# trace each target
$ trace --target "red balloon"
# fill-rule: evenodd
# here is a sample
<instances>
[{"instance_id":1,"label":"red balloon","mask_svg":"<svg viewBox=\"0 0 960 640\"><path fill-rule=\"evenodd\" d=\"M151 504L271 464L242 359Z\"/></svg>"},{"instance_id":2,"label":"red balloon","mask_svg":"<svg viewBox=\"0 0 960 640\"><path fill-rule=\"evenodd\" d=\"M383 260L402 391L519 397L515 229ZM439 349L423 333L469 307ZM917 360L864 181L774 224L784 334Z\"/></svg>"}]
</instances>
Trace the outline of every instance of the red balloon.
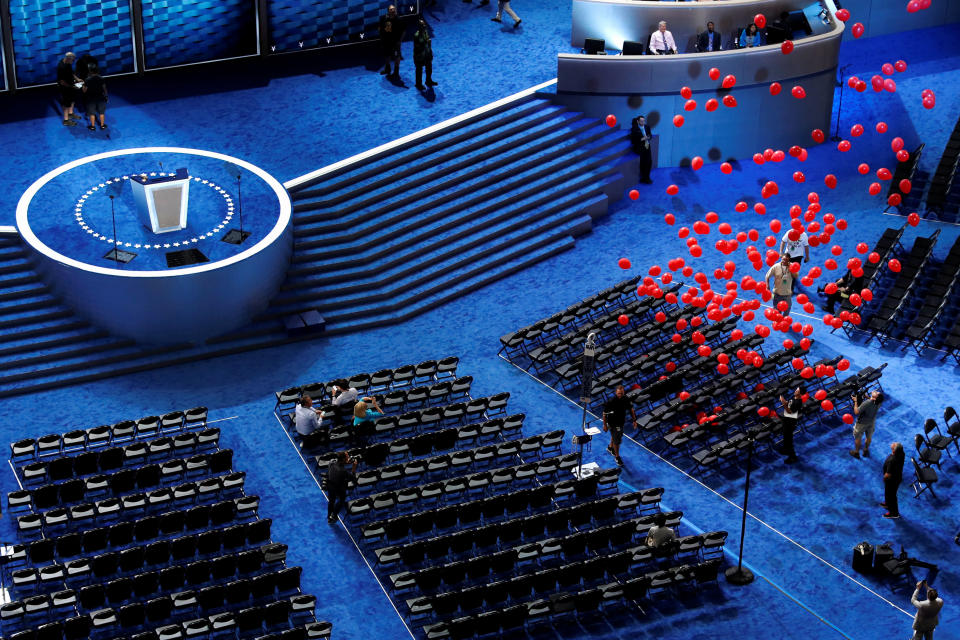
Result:
<instances>
[{"instance_id":1,"label":"red balloon","mask_svg":"<svg viewBox=\"0 0 960 640\"><path fill-rule=\"evenodd\" d=\"M684 107L685 111L692 111L696 109L697 105L696 101L691 99L690 99L685 102Z\"/></svg>"},{"instance_id":2,"label":"red balloon","mask_svg":"<svg viewBox=\"0 0 960 640\"><path fill-rule=\"evenodd\" d=\"M896 259L892 259L888 262L888 266L890 270L896 273L901 271L901 263Z\"/></svg>"},{"instance_id":3,"label":"red balloon","mask_svg":"<svg viewBox=\"0 0 960 640\"><path fill-rule=\"evenodd\" d=\"M850 132L852 137L859 137L864 131L864 127L858 123L852 126Z\"/></svg>"},{"instance_id":4,"label":"red balloon","mask_svg":"<svg viewBox=\"0 0 960 640\"><path fill-rule=\"evenodd\" d=\"M798 99L802 99L806 97L805 89L801 86L797 85L792 88L791 93L794 97Z\"/></svg>"},{"instance_id":5,"label":"red balloon","mask_svg":"<svg viewBox=\"0 0 960 640\"><path fill-rule=\"evenodd\" d=\"M904 143L903 139L899 137L895 137L891 142L891 149L895 152L903 149L905 143Z\"/></svg>"},{"instance_id":6,"label":"red balloon","mask_svg":"<svg viewBox=\"0 0 960 640\"><path fill-rule=\"evenodd\" d=\"M706 111L709 112L715 111L719 105L718 101L714 98L711 98L706 101L705 106Z\"/></svg>"},{"instance_id":7,"label":"red balloon","mask_svg":"<svg viewBox=\"0 0 960 640\"><path fill-rule=\"evenodd\" d=\"M837 369L841 371L845 371L849 368L850 364L849 360L843 358L837 362Z\"/></svg>"},{"instance_id":8,"label":"red balloon","mask_svg":"<svg viewBox=\"0 0 960 640\"><path fill-rule=\"evenodd\" d=\"M869 246L865 243L861 242L856 245L856 248L857 252L863 254L868 252L869 250Z\"/></svg>"},{"instance_id":9,"label":"red balloon","mask_svg":"<svg viewBox=\"0 0 960 640\"><path fill-rule=\"evenodd\" d=\"M630 269L632 265L631 261L627 258L623 257L618 260L618 265L621 269L626 270Z\"/></svg>"},{"instance_id":10,"label":"red balloon","mask_svg":"<svg viewBox=\"0 0 960 640\"><path fill-rule=\"evenodd\" d=\"M898 60L894 65L894 67L897 72L905 72L907 68L907 63L903 60Z\"/></svg>"},{"instance_id":11,"label":"red balloon","mask_svg":"<svg viewBox=\"0 0 960 640\"><path fill-rule=\"evenodd\" d=\"M803 173L799 171L795 171L797 172L794 172L793 177L794 181L798 183L801 183L805 182L805 177Z\"/></svg>"},{"instance_id":12,"label":"red balloon","mask_svg":"<svg viewBox=\"0 0 960 640\"><path fill-rule=\"evenodd\" d=\"M673 117L673 123L675 127L682 127L684 123L684 118L682 115L678 114Z\"/></svg>"},{"instance_id":13,"label":"red balloon","mask_svg":"<svg viewBox=\"0 0 960 640\"><path fill-rule=\"evenodd\" d=\"M870 262L875 264L879 262L880 258L879 254L875 252L871 252L868 257L868 259Z\"/></svg>"},{"instance_id":14,"label":"red balloon","mask_svg":"<svg viewBox=\"0 0 960 640\"><path fill-rule=\"evenodd\" d=\"M763 14L757 13L754 17L753 21L758 29L763 29L766 25L766 19Z\"/></svg>"},{"instance_id":15,"label":"red balloon","mask_svg":"<svg viewBox=\"0 0 960 640\"><path fill-rule=\"evenodd\" d=\"M686 99L690 99L692 96L692 92L691 88L687 86L683 86L680 91L682 97Z\"/></svg>"},{"instance_id":16,"label":"red balloon","mask_svg":"<svg viewBox=\"0 0 960 640\"><path fill-rule=\"evenodd\" d=\"M769 93L774 96L778 95L782 89L781 84L777 82L773 82L769 87Z\"/></svg>"},{"instance_id":17,"label":"red balloon","mask_svg":"<svg viewBox=\"0 0 960 640\"><path fill-rule=\"evenodd\" d=\"M615 115L611 114L606 116L605 120L606 124L610 127L615 127L617 123L617 119Z\"/></svg>"},{"instance_id":18,"label":"red balloon","mask_svg":"<svg viewBox=\"0 0 960 640\"><path fill-rule=\"evenodd\" d=\"M881 121L876 124L876 131L879 133L884 133L888 130L888 126L885 122Z\"/></svg>"},{"instance_id":19,"label":"red balloon","mask_svg":"<svg viewBox=\"0 0 960 640\"><path fill-rule=\"evenodd\" d=\"M860 293L861 299L868 302L873 299L873 295L871 289L863 289Z\"/></svg>"},{"instance_id":20,"label":"red balloon","mask_svg":"<svg viewBox=\"0 0 960 640\"><path fill-rule=\"evenodd\" d=\"M727 74L723 79L721 84L722 88L727 89L734 87L736 84L736 77L731 74Z\"/></svg>"},{"instance_id":21,"label":"red balloon","mask_svg":"<svg viewBox=\"0 0 960 640\"><path fill-rule=\"evenodd\" d=\"M881 190L881 186L879 183L875 182L869 185L868 189L869 195L878 195Z\"/></svg>"},{"instance_id":22,"label":"red balloon","mask_svg":"<svg viewBox=\"0 0 960 640\"><path fill-rule=\"evenodd\" d=\"M890 180L892 177L892 175L888 168L881 168L876 171L878 179L883 180Z\"/></svg>"},{"instance_id":23,"label":"red balloon","mask_svg":"<svg viewBox=\"0 0 960 640\"><path fill-rule=\"evenodd\" d=\"M856 22L852 27L852 33L854 38L859 38L863 35L864 31L864 26L861 22Z\"/></svg>"},{"instance_id":24,"label":"red balloon","mask_svg":"<svg viewBox=\"0 0 960 640\"><path fill-rule=\"evenodd\" d=\"M747 203L743 201L740 201L736 203L735 207L735 211L736 211L741 213L746 211L748 207Z\"/></svg>"},{"instance_id":25,"label":"red balloon","mask_svg":"<svg viewBox=\"0 0 960 640\"><path fill-rule=\"evenodd\" d=\"M802 369L800 374L802 378L806 379L810 379L814 376L814 372L812 368L807 366Z\"/></svg>"},{"instance_id":26,"label":"red balloon","mask_svg":"<svg viewBox=\"0 0 960 640\"><path fill-rule=\"evenodd\" d=\"M720 75L720 70L714 67L715 68L710 68L708 72L708 75L711 80L715 80L719 79Z\"/></svg>"},{"instance_id":27,"label":"red balloon","mask_svg":"<svg viewBox=\"0 0 960 640\"><path fill-rule=\"evenodd\" d=\"M848 413L844 413L842 417L842 421L846 424L853 424L854 422L854 416Z\"/></svg>"},{"instance_id":28,"label":"red balloon","mask_svg":"<svg viewBox=\"0 0 960 640\"><path fill-rule=\"evenodd\" d=\"M861 163L858 167L858 171L860 174L865 175L869 173L870 169L869 165L866 163Z\"/></svg>"},{"instance_id":29,"label":"red balloon","mask_svg":"<svg viewBox=\"0 0 960 640\"><path fill-rule=\"evenodd\" d=\"M832 189L836 188L837 184L837 180L836 176L832 174L829 174L824 178L825 184L828 188Z\"/></svg>"},{"instance_id":30,"label":"red balloon","mask_svg":"<svg viewBox=\"0 0 960 640\"><path fill-rule=\"evenodd\" d=\"M729 163L725 162L721 164L720 168L722 173L726 174L730 174L732 171L732 167Z\"/></svg>"},{"instance_id":31,"label":"red balloon","mask_svg":"<svg viewBox=\"0 0 960 640\"><path fill-rule=\"evenodd\" d=\"M734 96L730 94L724 96L722 100L723 104L727 107L732 108L737 106L737 102Z\"/></svg>"},{"instance_id":32,"label":"red balloon","mask_svg":"<svg viewBox=\"0 0 960 640\"><path fill-rule=\"evenodd\" d=\"M831 400L827 399L826 399L821 402L821 408L825 411L831 411L835 408Z\"/></svg>"},{"instance_id":33,"label":"red balloon","mask_svg":"<svg viewBox=\"0 0 960 640\"><path fill-rule=\"evenodd\" d=\"M908 215L908 222L910 225L915 227L919 224L920 218L916 212L913 212Z\"/></svg>"},{"instance_id":34,"label":"red balloon","mask_svg":"<svg viewBox=\"0 0 960 640\"><path fill-rule=\"evenodd\" d=\"M629 319L627 315L620 315L618 318L618 323L621 325L626 325L629 323Z\"/></svg>"},{"instance_id":35,"label":"red balloon","mask_svg":"<svg viewBox=\"0 0 960 640\"><path fill-rule=\"evenodd\" d=\"M691 164L692 169L699 170L703 165L703 157L697 156L692 159Z\"/></svg>"},{"instance_id":36,"label":"red balloon","mask_svg":"<svg viewBox=\"0 0 960 640\"><path fill-rule=\"evenodd\" d=\"M664 219L667 224L671 226L675 224L675 216L671 213L667 213L669 214L666 214Z\"/></svg>"},{"instance_id":37,"label":"red balloon","mask_svg":"<svg viewBox=\"0 0 960 640\"><path fill-rule=\"evenodd\" d=\"M892 78L888 78L883 81L883 86L885 90L892 93L896 91L896 83Z\"/></svg>"},{"instance_id":38,"label":"red balloon","mask_svg":"<svg viewBox=\"0 0 960 640\"><path fill-rule=\"evenodd\" d=\"M667 194L671 195L675 195L679 192L679 188L676 184L672 184L667 187L666 192Z\"/></svg>"},{"instance_id":39,"label":"red balloon","mask_svg":"<svg viewBox=\"0 0 960 640\"><path fill-rule=\"evenodd\" d=\"M847 9L843 8L838 10L835 15L840 21L845 22L849 19L850 13Z\"/></svg>"},{"instance_id":40,"label":"red balloon","mask_svg":"<svg viewBox=\"0 0 960 640\"><path fill-rule=\"evenodd\" d=\"M899 162L906 162L910 157L909 153L905 149L901 149L896 152L896 157Z\"/></svg>"},{"instance_id":41,"label":"red balloon","mask_svg":"<svg viewBox=\"0 0 960 640\"><path fill-rule=\"evenodd\" d=\"M892 75L895 73L895 69L893 65L889 63L884 63L881 68L882 73L886 75Z\"/></svg>"},{"instance_id":42,"label":"red balloon","mask_svg":"<svg viewBox=\"0 0 960 640\"><path fill-rule=\"evenodd\" d=\"M794 43L790 40L785 40L781 45L781 52L786 55L791 53L794 48Z\"/></svg>"},{"instance_id":43,"label":"red balloon","mask_svg":"<svg viewBox=\"0 0 960 640\"><path fill-rule=\"evenodd\" d=\"M815 142L820 143L824 142L825 138L824 132L820 129L814 129L811 133L812 137Z\"/></svg>"},{"instance_id":44,"label":"red balloon","mask_svg":"<svg viewBox=\"0 0 960 640\"><path fill-rule=\"evenodd\" d=\"M814 394L814 398L819 401L825 400L827 394L826 390L822 389L818 389ZM818 365L817 369L822 369L822 365ZM822 373L818 374L822 376Z\"/></svg>"},{"instance_id":45,"label":"red balloon","mask_svg":"<svg viewBox=\"0 0 960 640\"><path fill-rule=\"evenodd\" d=\"M637 200L639 197L639 191L634 189L629 191L628 195L631 200Z\"/></svg>"},{"instance_id":46,"label":"red balloon","mask_svg":"<svg viewBox=\"0 0 960 640\"><path fill-rule=\"evenodd\" d=\"M851 147L851 143L846 140L841 140L838 144L838 150L841 152L845 152L849 151Z\"/></svg>"}]
</instances>

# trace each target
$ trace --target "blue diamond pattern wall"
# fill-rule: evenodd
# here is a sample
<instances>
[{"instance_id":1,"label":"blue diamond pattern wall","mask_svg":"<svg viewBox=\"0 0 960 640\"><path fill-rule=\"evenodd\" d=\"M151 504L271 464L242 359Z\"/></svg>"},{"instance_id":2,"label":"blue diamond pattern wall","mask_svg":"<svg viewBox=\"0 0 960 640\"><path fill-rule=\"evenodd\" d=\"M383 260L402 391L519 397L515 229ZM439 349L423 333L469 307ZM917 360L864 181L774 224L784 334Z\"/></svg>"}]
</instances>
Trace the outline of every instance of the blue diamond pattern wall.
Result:
<instances>
[{"instance_id":1,"label":"blue diamond pattern wall","mask_svg":"<svg viewBox=\"0 0 960 640\"><path fill-rule=\"evenodd\" d=\"M11 25L18 87L56 82L56 64L67 50L75 52L78 56L89 53L97 59L103 74L114 74L135 71L129 0L10 0Z\"/></svg>"},{"instance_id":2,"label":"blue diamond pattern wall","mask_svg":"<svg viewBox=\"0 0 960 640\"><path fill-rule=\"evenodd\" d=\"M268 0L270 51L276 53L376 39L380 15L385 13L392 0ZM419 0L393 0L402 16L418 13Z\"/></svg>"},{"instance_id":3,"label":"blue diamond pattern wall","mask_svg":"<svg viewBox=\"0 0 960 640\"><path fill-rule=\"evenodd\" d=\"M194 63L253 54L257 53L256 0L142 0L145 66L152 68Z\"/></svg>"}]
</instances>

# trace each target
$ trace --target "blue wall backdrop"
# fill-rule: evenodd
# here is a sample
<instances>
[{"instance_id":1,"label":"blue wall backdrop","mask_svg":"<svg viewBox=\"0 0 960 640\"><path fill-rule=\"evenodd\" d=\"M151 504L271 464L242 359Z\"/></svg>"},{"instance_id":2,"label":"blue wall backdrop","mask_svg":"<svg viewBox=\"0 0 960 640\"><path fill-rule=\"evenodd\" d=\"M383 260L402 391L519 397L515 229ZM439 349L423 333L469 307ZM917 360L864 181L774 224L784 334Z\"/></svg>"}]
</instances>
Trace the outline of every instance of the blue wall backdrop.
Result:
<instances>
[{"instance_id":1,"label":"blue wall backdrop","mask_svg":"<svg viewBox=\"0 0 960 640\"><path fill-rule=\"evenodd\" d=\"M10 0L10 12L18 87L56 82L56 66L62 54L69 50L75 52L78 57L88 52L97 59L102 73L115 74L135 71L130 8L129 0Z\"/></svg>"},{"instance_id":2,"label":"blue wall backdrop","mask_svg":"<svg viewBox=\"0 0 960 640\"><path fill-rule=\"evenodd\" d=\"M356 42L378 37L379 17L391 3L390 0L271 0L268 4L269 17L270 51L277 53ZM418 13L419 0L401 0L395 3L401 16Z\"/></svg>"},{"instance_id":3,"label":"blue wall backdrop","mask_svg":"<svg viewBox=\"0 0 960 640\"><path fill-rule=\"evenodd\" d=\"M145 67L152 68L179 65L256 54L257 50L256 5L254 0L143 0L142 6Z\"/></svg>"}]
</instances>

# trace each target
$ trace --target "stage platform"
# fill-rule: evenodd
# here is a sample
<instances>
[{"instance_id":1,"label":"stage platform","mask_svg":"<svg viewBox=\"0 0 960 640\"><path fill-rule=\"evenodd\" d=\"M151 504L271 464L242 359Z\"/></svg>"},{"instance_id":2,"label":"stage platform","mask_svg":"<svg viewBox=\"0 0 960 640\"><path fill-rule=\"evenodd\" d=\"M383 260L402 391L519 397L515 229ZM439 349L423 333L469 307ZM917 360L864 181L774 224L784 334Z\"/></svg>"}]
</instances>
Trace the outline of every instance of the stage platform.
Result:
<instances>
[{"instance_id":1,"label":"stage platform","mask_svg":"<svg viewBox=\"0 0 960 640\"><path fill-rule=\"evenodd\" d=\"M283 281L292 252L291 207L288 195L278 180L252 164L218 153L192 149L157 147L114 151L75 160L44 175L25 192L17 207L17 229L30 250L34 266L45 282L61 299L93 324L145 344L177 344L201 341L243 325L264 309ZM190 178L187 226L180 230L154 234L137 214L132 185L135 177L145 175L152 179L168 176L185 167Z\"/></svg>"}]
</instances>

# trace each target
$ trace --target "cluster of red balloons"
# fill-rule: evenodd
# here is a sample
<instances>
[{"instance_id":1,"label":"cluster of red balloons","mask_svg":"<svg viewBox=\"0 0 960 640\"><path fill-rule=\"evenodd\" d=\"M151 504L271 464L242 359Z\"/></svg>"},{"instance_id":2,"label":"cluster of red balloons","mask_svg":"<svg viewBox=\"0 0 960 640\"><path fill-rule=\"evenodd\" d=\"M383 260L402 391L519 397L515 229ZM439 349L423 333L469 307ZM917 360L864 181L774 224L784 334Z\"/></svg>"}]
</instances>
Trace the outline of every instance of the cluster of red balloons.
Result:
<instances>
[{"instance_id":1,"label":"cluster of red balloons","mask_svg":"<svg viewBox=\"0 0 960 640\"><path fill-rule=\"evenodd\" d=\"M906 8L908 12L912 13L929 8L931 5L931 0L910 0L908 3Z\"/></svg>"}]
</instances>

